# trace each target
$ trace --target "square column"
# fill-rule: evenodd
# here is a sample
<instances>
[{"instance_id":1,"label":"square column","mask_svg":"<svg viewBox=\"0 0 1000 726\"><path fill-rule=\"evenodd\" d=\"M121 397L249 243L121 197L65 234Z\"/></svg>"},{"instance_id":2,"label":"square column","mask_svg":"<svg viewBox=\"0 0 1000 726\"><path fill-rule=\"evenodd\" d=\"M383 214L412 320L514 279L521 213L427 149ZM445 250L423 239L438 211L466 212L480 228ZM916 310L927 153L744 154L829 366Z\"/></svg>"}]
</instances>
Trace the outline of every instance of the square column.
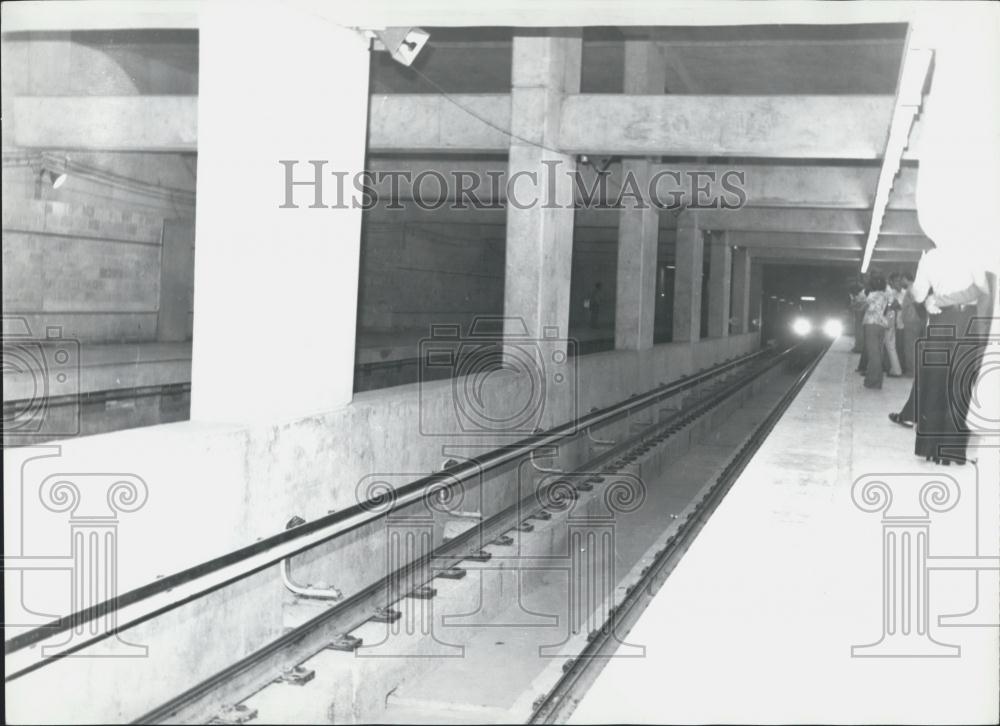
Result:
<instances>
[{"instance_id":1,"label":"square column","mask_svg":"<svg viewBox=\"0 0 1000 726\"><path fill-rule=\"evenodd\" d=\"M194 249L195 230L193 221L184 219L169 219L163 221L161 255L160 296L157 323L157 341L164 342L190 341L192 336L191 328L193 297Z\"/></svg>"},{"instance_id":2,"label":"square column","mask_svg":"<svg viewBox=\"0 0 1000 726\"><path fill-rule=\"evenodd\" d=\"M540 338L553 335L565 340L568 332L574 210L574 184L575 156L557 152L562 101L566 93L579 93L582 40L579 32L566 31L557 36L545 35L515 36L513 40L511 110L512 135L509 156L506 244L504 315L506 319L504 334ZM564 342L555 346L566 351Z\"/></svg>"},{"instance_id":3,"label":"square column","mask_svg":"<svg viewBox=\"0 0 1000 726\"><path fill-rule=\"evenodd\" d=\"M708 337L725 337L729 335L730 298L732 263L732 251L726 232L711 234L709 268Z\"/></svg>"},{"instance_id":4,"label":"square column","mask_svg":"<svg viewBox=\"0 0 1000 726\"><path fill-rule=\"evenodd\" d=\"M750 308L751 260L748 248L742 247L733 251L732 279L732 316L735 322L733 333L739 334L749 332Z\"/></svg>"},{"instance_id":5,"label":"square column","mask_svg":"<svg viewBox=\"0 0 1000 726\"><path fill-rule=\"evenodd\" d=\"M640 204L630 195L626 195L619 219L615 330L615 347L619 349L638 350L652 347L655 310L657 248L659 233L659 212L645 197ZM662 94L664 90L666 65L659 47L656 43L644 40L625 40L624 93L629 94ZM632 176L642 194L647 196L652 163L646 159L624 159L622 166L623 180Z\"/></svg>"},{"instance_id":6,"label":"square column","mask_svg":"<svg viewBox=\"0 0 1000 726\"><path fill-rule=\"evenodd\" d=\"M333 171L345 172L348 179L363 168L367 125L369 58L368 43L356 32L281 3L205 3L200 18L198 198L195 257L191 420L228 422L273 421L326 411L348 404L352 397L360 239L361 209L311 208L316 196L314 167L309 160L322 160L323 200L330 206L337 202ZM294 187L295 208L284 208L286 171L280 160L294 160L293 179L307 184Z\"/></svg>"},{"instance_id":7,"label":"square column","mask_svg":"<svg viewBox=\"0 0 1000 726\"><path fill-rule=\"evenodd\" d=\"M619 349L638 350L652 347L655 307L657 250L659 230L658 210L647 203L642 207L627 195L619 217L615 333L615 347ZM622 166L623 174L631 174L643 188L647 188L652 164L647 160L625 160Z\"/></svg>"},{"instance_id":8,"label":"square column","mask_svg":"<svg viewBox=\"0 0 1000 726\"><path fill-rule=\"evenodd\" d=\"M759 332L762 326L763 280L763 268L762 263L758 260L754 260L751 256L750 261L750 287L748 313L750 327L754 328L754 321L756 321L756 328Z\"/></svg>"},{"instance_id":9,"label":"square column","mask_svg":"<svg viewBox=\"0 0 1000 726\"><path fill-rule=\"evenodd\" d=\"M700 338L701 304L703 268L703 232L699 227L696 213L685 211L678 217L675 250L675 273L673 319L673 342L697 342Z\"/></svg>"}]
</instances>

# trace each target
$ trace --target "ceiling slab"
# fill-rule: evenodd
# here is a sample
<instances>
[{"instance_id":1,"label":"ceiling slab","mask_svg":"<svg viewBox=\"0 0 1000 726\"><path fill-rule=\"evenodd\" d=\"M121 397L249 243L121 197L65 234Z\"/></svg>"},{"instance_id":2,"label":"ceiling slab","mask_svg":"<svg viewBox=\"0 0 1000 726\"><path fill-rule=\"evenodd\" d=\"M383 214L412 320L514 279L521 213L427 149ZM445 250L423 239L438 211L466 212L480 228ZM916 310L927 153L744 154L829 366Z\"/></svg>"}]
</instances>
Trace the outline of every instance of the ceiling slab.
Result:
<instances>
[{"instance_id":1,"label":"ceiling slab","mask_svg":"<svg viewBox=\"0 0 1000 726\"><path fill-rule=\"evenodd\" d=\"M621 155L724 156L812 159L847 159L874 160L880 158L894 102L893 96L726 96L581 94L567 97L563 102L559 145L564 152Z\"/></svg>"},{"instance_id":2,"label":"ceiling slab","mask_svg":"<svg viewBox=\"0 0 1000 726\"><path fill-rule=\"evenodd\" d=\"M197 151L197 96L95 96L91 97L23 96L13 99L14 120L12 134L16 146L27 148L103 150L111 151Z\"/></svg>"},{"instance_id":3,"label":"ceiling slab","mask_svg":"<svg viewBox=\"0 0 1000 726\"><path fill-rule=\"evenodd\" d=\"M729 232L728 237L730 244L753 249L766 247L788 249L844 250L862 252L864 248L864 235L783 233L769 232ZM922 251L932 247L930 240L922 236L885 236L880 238L878 250L888 252L904 252L919 255Z\"/></svg>"}]
</instances>

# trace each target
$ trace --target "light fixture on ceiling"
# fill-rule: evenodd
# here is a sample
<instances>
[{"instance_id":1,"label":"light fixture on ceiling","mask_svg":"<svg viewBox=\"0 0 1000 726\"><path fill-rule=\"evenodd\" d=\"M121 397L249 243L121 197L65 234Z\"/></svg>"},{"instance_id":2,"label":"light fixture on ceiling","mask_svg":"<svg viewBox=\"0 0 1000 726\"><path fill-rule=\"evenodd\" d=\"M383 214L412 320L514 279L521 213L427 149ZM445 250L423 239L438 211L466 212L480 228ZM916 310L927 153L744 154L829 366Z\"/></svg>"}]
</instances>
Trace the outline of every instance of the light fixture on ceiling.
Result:
<instances>
[{"instance_id":1,"label":"light fixture on ceiling","mask_svg":"<svg viewBox=\"0 0 1000 726\"><path fill-rule=\"evenodd\" d=\"M387 51L394 60L405 66L410 66L419 54L430 38L429 32L417 27L392 27L372 31L375 41L373 46L375 50Z\"/></svg>"},{"instance_id":2,"label":"light fixture on ceiling","mask_svg":"<svg viewBox=\"0 0 1000 726\"><path fill-rule=\"evenodd\" d=\"M46 179L53 189L58 189L65 183L68 178L68 174L64 171L62 172L58 172L50 170L46 170L44 173Z\"/></svg>"},{"instance_id":3,"label":"light fixture on ceiling","mask_svg":"<svg viewBox=\"0 0 1000 726\"><path fill-rule=\"evenodd\" d=\"M68 160L54 155L43 153L37 163L36 172L36 193L40 193L42 187L46 186L52 189L58 189L64 185L68 179Z\"/></svg>"},{"instance_id":4,"label":"light fixture on ceiling","mask_svg":"<svg viewBox=\"0 0 1000 726\"><path fill-rule=\"evenodd\" d=\"M592 157L587 154L580 154L577 158L578 164L591 167L599 174L605 173L613 162L620 161L620 157L613 156L607 156L602 159Z\"/></svg>"}]
</instances>

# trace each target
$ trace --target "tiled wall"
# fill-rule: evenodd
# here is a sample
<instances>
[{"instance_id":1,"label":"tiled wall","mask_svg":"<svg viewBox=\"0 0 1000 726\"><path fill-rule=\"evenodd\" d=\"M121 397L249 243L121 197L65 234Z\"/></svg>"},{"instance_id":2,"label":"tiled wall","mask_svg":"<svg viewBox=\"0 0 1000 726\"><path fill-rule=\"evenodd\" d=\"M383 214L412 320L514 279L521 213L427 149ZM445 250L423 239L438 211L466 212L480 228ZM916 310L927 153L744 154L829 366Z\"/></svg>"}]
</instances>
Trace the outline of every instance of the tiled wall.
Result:
<instances>
[{"instance_id":1,"label":"tiled wall","mask_svg":"<svg viewBox=\"0 0 1000 726\"><path fill-rule=\"evenodd\" d=\"M160 291L160 268L162 219L132 211L53 201L21 200L3 206L3 315L24 317L33 335L43 335L47 326L62 326L64 336L88 343L155 340Z\"/></svg>"},{"instance_id":2,"label":"tiled wall","mask_svg":"<svg viewBox=\"0 0 1000 726\"><path fill-rule=\"evenodd\" d=\"M396 222L388 221L366 222L363 233L362 266L360 282L359 329L366 330L428 329L431 323L459 323L465 325L476 315L501 315L503 308L504 263L503 227L491 238L483 235L483 225ZM389 217L392 212L382 212L382 218Z\"/></svg>"}]
</instances>

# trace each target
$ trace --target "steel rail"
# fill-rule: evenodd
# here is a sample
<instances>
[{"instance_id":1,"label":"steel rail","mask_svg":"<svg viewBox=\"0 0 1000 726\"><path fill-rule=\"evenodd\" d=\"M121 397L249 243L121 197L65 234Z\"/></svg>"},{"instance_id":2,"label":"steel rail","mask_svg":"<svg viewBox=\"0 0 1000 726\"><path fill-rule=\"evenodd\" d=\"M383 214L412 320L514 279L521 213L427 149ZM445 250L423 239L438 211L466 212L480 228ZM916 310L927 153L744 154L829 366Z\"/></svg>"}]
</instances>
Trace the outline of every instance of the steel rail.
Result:
<instances>
[{"instance_id":1,"label":"steel rail","mask_svg":"<svg viewBox=\"0 0 1000 726\"><path fill-rule=\"evenodd\" d=\"M443 471L433 473L398 488L384 498L374 498L264 539L247 546L163 578L11 638L5 642L6 683L19 678L60 658L73 654L102 640L261 571L282 560L342 535L445 489L455 487L488 471L518 459L539 448L556 444L587 429L692 388L757 359L775 356L774 350L766 349L739 357L582 416L552 429L526 437L506 446L501 446ZM99 618L106 619L115 613L115 626L102 629L91 637L49 657L26 663L12 662L11 656ZM796 346L776 354L781 358Z\"/></svg>"},{"instance_id":2,"label":"steel rail","mask_svg":"<svg viewBox=\"0 0 1000 726\"><path fill-rule=\"evenodd\" d=\"M597 630L579 655L565 664L563 675L552 689L536 702L533 713L527 723L563 723L569 718L582 696L598 676L618 646L622 642L704 525L803 387L829 348L827 342L765 418L747 438L722 471L715 484L696 506L693 512L632 587L621 603L613 608L607 621Z\"/></svg>"},{"instance_id":3,"label":"steel rail","mask_svg":"<svg viewBox=\"0 0 1000 726\"><path fill-rule=\"evenodd\" d=\"M539 500L546 501L543 491L531 493L421 558L409 563L238 661L139 717L132 723L199 722L212 718L220 705L240 702L272 681L275 673L308 659L336 637L354 630L369 619L377 607L386 607L433 578L435 572L453 567L540 508ZM681 429L747 385L786 358L792 349L788 349L768 360L758 369L752 369L720 390L709 391L690 406L680 410L585 462L583 466L587 474L594 473L658 432ZM563 473L568 477L578 475L580 471Z\"/></svg>"}]
</instances>

